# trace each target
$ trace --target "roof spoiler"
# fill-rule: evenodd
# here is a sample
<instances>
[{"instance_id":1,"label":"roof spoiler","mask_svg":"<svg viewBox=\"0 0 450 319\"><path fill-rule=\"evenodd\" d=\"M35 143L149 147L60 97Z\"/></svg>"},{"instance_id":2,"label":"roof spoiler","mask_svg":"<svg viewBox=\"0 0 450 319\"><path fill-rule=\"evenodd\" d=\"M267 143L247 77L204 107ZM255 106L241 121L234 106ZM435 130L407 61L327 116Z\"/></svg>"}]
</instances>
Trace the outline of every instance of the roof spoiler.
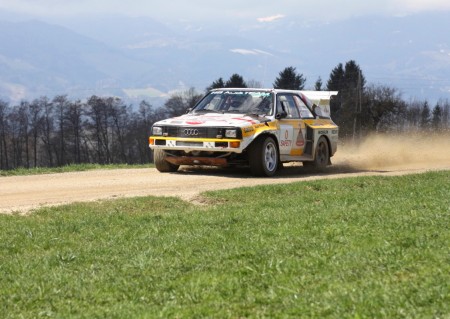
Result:
<instances>
[{"instance_id":1,"label":"roof spoiler","mask_svg":"<svg viewBox=\"0 0 450 319\"><path fill-rule=\"evenodd\" d=\"M316 114L320 116L327 117L331 117L330 106L330 101L332 97L337 95L339 91L301 91L309 100L317 106L315 110Z\"/></svg>"}]
</instances>

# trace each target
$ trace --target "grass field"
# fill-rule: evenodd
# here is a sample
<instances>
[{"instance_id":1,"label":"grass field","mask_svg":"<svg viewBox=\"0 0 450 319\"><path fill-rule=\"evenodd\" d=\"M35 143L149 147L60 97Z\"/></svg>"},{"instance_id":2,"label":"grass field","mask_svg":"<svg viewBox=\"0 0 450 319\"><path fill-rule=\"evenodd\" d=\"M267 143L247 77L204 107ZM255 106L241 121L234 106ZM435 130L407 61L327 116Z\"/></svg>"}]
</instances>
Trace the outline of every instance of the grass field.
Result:
<instances>
[{"instance_id":1,"label":"grass field","mask_svg":"<svg viewBox=\"0 0 450 319\"><path fill-rule=\"evenodd\" d=\"M83 171L99 169L109 169L132 168L143 168L154 167L154 164L138 164L134 165L122 164L112 164L108 165L104 164L72 164L64 166L56 167L48 167L26 168L22 168L11 170L0 170L0 176L10 176L31 175L44 174L59 173L79 171Z\"/></svg>"},{"instance_id":2,"label":"grass field","mask_svg":"<svg viewBox=\"0 0 450 319\"><path fill-rule=\"evenodd\" d=\"M56 208L45 208L29 216L0 215L0 316L7 318L247 318L450 318L450 171L395 177L367 177L254 187L207 193L204 206L195 206L175 198L150 197L68 205Z\"/></svg>"}]
</instances>

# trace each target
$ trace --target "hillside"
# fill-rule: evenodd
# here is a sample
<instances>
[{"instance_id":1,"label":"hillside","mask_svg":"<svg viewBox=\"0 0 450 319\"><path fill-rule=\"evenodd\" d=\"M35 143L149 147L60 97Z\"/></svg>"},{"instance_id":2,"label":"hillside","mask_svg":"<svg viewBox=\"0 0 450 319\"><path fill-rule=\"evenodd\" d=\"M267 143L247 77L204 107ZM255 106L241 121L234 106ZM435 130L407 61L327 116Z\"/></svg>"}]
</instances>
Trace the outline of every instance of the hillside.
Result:
<instances>
[{"instance_id":1,"label":"hillside","mask_svg":"<svg viewBox=\"0 0 450 319\"><path fill-rule=\"evenodd\" d=\"M373 17L357 18L325 24L319 24L290 17L270 24L264 24L251 21L244 25L236 25L226 28L201 24L166 24L150 18L106 17L90 17L55 20L51 23L21 18L9 21L2 15L0 39L0 98L14 101L46 95L68 94L72 97L81 98L94 94L138 97L160 97L175 89L195 88L200 92L213 81L220 77L226 78L235 72L243 75L246 80L254 80L270 87L278 74L284 67L293 65L307 78L307 88L311 88L320 75L325 84L332 69L338 64L353 59L361 66L368 83L384 84L394 86L403 92L405 97L415 97L432 101L450 97L450 81L447 76L450 71L450 43L446 42L450 21L446 15L433 13L401 17Z\"/></svg>"}]
</instances>

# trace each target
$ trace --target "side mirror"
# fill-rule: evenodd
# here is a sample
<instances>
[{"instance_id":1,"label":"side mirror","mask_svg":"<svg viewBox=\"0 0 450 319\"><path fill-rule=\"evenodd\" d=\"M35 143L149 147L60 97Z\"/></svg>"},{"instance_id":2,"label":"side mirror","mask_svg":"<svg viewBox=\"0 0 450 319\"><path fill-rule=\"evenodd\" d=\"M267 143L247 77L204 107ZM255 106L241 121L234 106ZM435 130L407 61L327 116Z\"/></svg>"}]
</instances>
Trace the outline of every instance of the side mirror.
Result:
<instances>
[{"instance_id":1,"label":"side mirror","mask_svg":"<svg viewBox=\"0 0 450 319\"><path fill-rule=\"evenodd\" d=\"M312 112L315 118L317 115L318 115L316 111L317 108L318 110L318 106L314 103L312 106Z\"/></svg>"},{"instance_id":2,"label":"side mirror","mask_svg":"<svg viewBox=\"0 0 450 319\"><path fill-rule=\"evenodd\" d=\"M280 119L285 118L287 117L287 113L286 111L282 111L278 113L275 115L275 118L279 120Z\"/></svg>"}]
</instances>

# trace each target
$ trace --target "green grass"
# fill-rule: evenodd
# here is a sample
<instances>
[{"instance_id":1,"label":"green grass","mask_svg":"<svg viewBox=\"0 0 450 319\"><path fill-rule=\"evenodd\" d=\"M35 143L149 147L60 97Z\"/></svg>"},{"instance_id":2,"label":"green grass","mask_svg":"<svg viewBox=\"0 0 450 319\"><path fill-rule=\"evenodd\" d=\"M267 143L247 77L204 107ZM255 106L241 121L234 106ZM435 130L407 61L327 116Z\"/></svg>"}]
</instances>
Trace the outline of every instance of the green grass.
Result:
<instances>
[{"instance_id":1,"label":"green grass","mask_svg":"<svg viewBox=\"0 0 450 319\"><path fill-rule=\"evenodd\" d=\"M45 208L29 216L0 216L0 313L6 318L187 318L195 317L248 318L450 318L450 171L398 177L366 177L298 183L287 185L265 186L206 193L208 205L199 207L174 198L159 198L147 197Z\"/></svg>"},{"instance_id":2,"label":"green grass","mask_svg":"<svg viewBox=\"0 0 450 319\"><path fill-rule=\"evenodd\" d=\"M12 170L0 170L0 176L9 176L32 175L58 173L79 171L83 171L101 169L109 169L132 168L143 168L154 167L154 164L138 164L134 165L124 164L71 164L66 166L56 167L49 167L27 168L20 168Z\"/></svg>"}]
</instances>

